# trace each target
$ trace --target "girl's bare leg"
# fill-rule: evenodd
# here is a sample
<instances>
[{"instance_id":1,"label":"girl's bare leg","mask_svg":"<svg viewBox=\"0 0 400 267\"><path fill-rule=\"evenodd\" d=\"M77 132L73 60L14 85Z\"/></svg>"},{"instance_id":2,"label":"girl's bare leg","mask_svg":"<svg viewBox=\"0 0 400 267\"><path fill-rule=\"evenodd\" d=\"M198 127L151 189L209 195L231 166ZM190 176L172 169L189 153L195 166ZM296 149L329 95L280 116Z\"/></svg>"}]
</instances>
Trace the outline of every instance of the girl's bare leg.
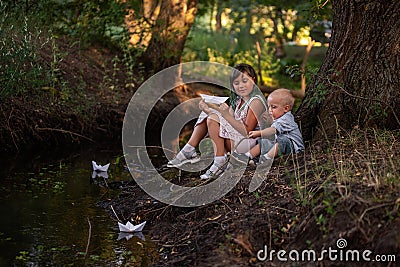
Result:
<instances>
[{"instance_id":1,"label":"girl's bare leg","mask_svg":"<svg viewBox=\"0 0 400 267\"><path fill-rule=\"evenodd\" d=\"M228 151L232 152L232 148L234 147L233 141L230 139L225 139L225 147L226 151Z\"/></svg>"},{"instance_id":2,"label":"girl's bare leg","mask_svg":"<svg viewBox=\"0 0 400 267\"><path fill-rule=\"evenodd\" d=\"M191 136L188 142L188 144L189 144L194 147L197 147L202 139L206 136L208 129L206 120L203 120L202 122L195 126Z\"/></svg>"},{"instance_id":3,"label":"girl's bare leg","mask_svg":"<svg viewBox=\"0 0 400 267\"><path fill-rule=\"evenodd\" d=\"M220 125L218 116L216 114L212 114L208 117L207 121L208 131L210 137L213 141L214 148L214 152L216 157L225 155L225 139L219 136Z\"/></svg>"},{"instance_id":4,"label":"girl's bare leg","mask_svg":"<svg viewBox=\"0 0 400 267\"><path fill-rule=\"evenodd\" d=\"M225 139L219 136L220 124L218 115L214 114L208 115L207 121L208 133L213 142L214 150L214 160L212 165L205 173L200 176L201 179L208 179L222 174L226 168L227 158L225 154Z\"/></svg>"}]
</instances>

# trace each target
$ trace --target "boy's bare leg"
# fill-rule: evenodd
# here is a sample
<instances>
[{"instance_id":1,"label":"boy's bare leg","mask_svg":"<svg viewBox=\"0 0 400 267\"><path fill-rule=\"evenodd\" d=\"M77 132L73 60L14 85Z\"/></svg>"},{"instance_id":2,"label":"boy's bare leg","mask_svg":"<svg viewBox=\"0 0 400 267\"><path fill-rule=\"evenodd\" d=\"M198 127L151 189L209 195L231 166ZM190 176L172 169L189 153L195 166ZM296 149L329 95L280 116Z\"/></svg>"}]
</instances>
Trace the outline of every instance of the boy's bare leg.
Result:
<instances>
[{"instance_id":1,"label":"boy's bare leg","mask_svg":"<svg viewBox=\"0 0 400 267\"><path fill-rule=\"evenodd\" d=\"M266 155L269 156L270 160L271 159L275 158L278 154L278 143L276 143L268 152Z\"/></svg>"},{"instance_id":2,"label":"boy's bare leg","mask_svg":"<svg viewBox=\"0 0 400 267\"><path fill-rule=\"evenodd\" d=\"M253 148L251 148L249 152L252 158L259 156L261 152L261 149L260 144L256 144Z\"/></svg>"}]
</instances>

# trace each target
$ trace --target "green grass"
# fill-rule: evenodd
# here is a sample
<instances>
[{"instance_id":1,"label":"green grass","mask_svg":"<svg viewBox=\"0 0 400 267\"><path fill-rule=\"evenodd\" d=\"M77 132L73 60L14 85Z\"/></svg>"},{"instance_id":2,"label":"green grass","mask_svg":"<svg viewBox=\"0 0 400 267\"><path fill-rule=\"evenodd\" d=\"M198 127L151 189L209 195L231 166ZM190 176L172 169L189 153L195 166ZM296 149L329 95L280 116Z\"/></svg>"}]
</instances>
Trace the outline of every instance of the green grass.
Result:
<instances>
[{"instance_id":1,"label":"green grass","mask_svg":"<svg viewBox=\"0 0 400 267\"><path fill-rule=\"evenodd\" d=\"M347 132L339 129L337 139L333 140L322 150L315 145L311 147L306 151L304 161L300 163L297 158L293 158L294 170L294 176L292 180L292 185L298 193L299 202L304 203L308 203L314 197L316 188L311 186L312 183L319 185L317 191L324 189L326 195L324 205L327 206L334 204L332 199L341 198L346 199L351 194L355 194L355 191L370 201L374 201L374 196L370 194L371 189L383 199L390 198L392 193L398 192L400 181L400 159L398 153L398 133L390 131L382 130L369 129L367 130L354 130ZM329 198L334 191L337 196Z\"/></svg>"}]
</instances>

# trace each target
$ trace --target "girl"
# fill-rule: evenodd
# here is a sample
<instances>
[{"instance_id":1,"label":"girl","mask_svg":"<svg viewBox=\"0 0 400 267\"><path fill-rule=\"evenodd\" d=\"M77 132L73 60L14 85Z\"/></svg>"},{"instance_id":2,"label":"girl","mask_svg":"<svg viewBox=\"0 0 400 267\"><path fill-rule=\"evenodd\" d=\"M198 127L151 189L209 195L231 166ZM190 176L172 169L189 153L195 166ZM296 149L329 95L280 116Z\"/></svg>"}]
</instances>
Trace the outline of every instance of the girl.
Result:
<instances>
[{"instance_id":1,"label":"girl","mask_svg":"<svg viewBox=\"0 0 400 267\"><path fill-rule=\"evenodd\" d=\"M203 138L208 134L213 141L214 149L214 160L213 165L199 178L206 179L217 177L222 174L226 167L227 159L226 153L234 149L239 153L244 153L250 150L256 143L256 139L245 139L250 131L260 129L259 121L261 121L261 114L267 109L266 100L257 86L257 76L254 68L247 64L242 63L235 66L230 74L230 92L229 106L225 103L218 105L208 104L201 100L198 107L204 112L200 115L193 132L188 142L177 155L177 156L166 165L169 167L178 167L188 162L193 163L198 162L200 159L195 149Z\"/></svg>"}]
</instances>

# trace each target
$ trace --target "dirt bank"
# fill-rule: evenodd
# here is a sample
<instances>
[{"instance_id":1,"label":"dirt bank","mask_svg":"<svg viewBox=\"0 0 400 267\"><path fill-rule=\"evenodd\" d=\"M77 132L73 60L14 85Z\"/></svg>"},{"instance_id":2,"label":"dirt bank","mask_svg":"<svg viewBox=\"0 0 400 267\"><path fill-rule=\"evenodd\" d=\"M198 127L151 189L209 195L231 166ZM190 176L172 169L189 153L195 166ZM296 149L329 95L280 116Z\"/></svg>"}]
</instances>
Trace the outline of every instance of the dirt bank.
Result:
<instances>
[{"instance_id":1,"label":"dirt bank","mask_svg":"<svg viewBox=\"0 0 400 267\"><path fill-rule=\"evenodd\" d=\"M138 69L132 68L134 73L128 77L128 66L121 61L122 55L119 51L93 46L82 48L73 40L66 38L58 38L56 42L57 51L62 55L58 62L55 85L29 89L24 95L16 95L3 99L0 108L0 153L15 154L34 149L55 149L73 145L90 145L94 143L111 142L120 143L123 120L125 111L132 96L143 79ZM49 66L55 62L53 56L58 56L50 44L41 49L38 56L42 66ZM157 108L153 116L165 114L179 102L172 92Z\"/></svg>"},{"instance_id":2,"label":"dirt bank","mask_svg":"<svg viewBox=\"0 0 400 267\"><path fill-rule=\"evenodd\" d=\"M246 174L232 191L216 202L196 208L182 208L165 205L149 197L133 182L125 186L117 198L98 204L109 210L110 216L115 217L110 209L110 205L124 218L138 223L145 220L149 223L147 232L158 245L161 258L154 266L294 266L364 266L371 266L371 262L361 259L357 261L333 260L326 255L321 261L308 260L295 262L277 260L277 250L316 251L316 258L321 257L321 251L330 249L339 251L339 245L344 250L372 251L370 258L380 255L392 255L397 262L385 262L381 266L395 266L400 259L400 214L399 210L400 200L398 177L395 181L380 180L380 184L373 184L370 169L361 167L368 165L365 155L369 154L373 158L379 158L380 169L388 168L383 157L387 148L371 148L354 140L344 139L327 150L323 149L308 149L305 154L295 158L291 157L281 158L275 161L262 186L256 192L248 193L248 185L255 167L248 166ZM175 169L162 169L161 173L166 177L172 177L171 181L181 185L197 183L199 173L180 172ZM257 258L257 253L266 247L268 251L275 250L272 260ZM392 158L399 158L399 142L393 147L396 137L389 142L393 152ZM346 167L346 177L341 177L345 169L336 168L344 164L343 160L351 160L352 168ZM376 143L370 135L366 141L367 135L359 139L371 144ZM388 172L373 172L378 176L392 174ZM380 266L375 261L373 266Z\"/></svg>"}]
</instances>

